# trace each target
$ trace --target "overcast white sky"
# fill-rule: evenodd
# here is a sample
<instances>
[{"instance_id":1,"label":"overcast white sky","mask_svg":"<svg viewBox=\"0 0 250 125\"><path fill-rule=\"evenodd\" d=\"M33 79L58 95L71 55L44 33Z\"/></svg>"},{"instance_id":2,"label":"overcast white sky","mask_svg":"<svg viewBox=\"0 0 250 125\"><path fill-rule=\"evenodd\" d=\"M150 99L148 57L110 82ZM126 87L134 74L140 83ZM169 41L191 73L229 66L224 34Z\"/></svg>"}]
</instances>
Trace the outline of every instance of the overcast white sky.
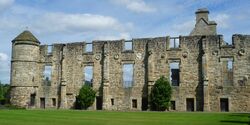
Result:
<instances>
[{"instance_id":1,"label":"overcast white sky","mask_svg":"<svg viewBox=\"0 0 250 125\"><path fill-rule=\"evenodd\" d=\"M208 8L210 12L210 20L215 20L218 24L218 33L225 35L227 40L231 39L231 34L250 34L250 1L248 0L0 0L0 36L1 40L0 49L0 82L9 83L11 47L11 40L28 27L29 30L40 40L42 44L49 44L59 42L66 42L91 41L95 39L128 39L142 37L147 37L188 35L194 26L195 17L194 12L199 8Z\"/></svg>"}]
</instances>

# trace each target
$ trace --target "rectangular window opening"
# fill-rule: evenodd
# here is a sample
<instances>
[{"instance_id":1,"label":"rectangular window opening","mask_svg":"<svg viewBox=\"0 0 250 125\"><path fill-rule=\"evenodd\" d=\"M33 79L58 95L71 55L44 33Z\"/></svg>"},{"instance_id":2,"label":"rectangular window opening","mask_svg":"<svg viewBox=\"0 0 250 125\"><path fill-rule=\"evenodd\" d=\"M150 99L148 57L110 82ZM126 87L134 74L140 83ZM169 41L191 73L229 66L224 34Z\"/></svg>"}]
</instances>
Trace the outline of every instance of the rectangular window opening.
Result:
<instances>
[{"instance_id":1,"label":"rectangular window opening","mask_svg":"<svg viewBox=\"0 0 250 125\"><path fill-rule=\"evenodd\" d=\"M30 106L34 106L35 104L35 100L36 94L31 94L30 97Z\"/></svg>"},{"instance_id":2,"label":"rectangular window opening","mask_svg":"<svg viewBox=\"0 0 250 125\"><path fill-rule=\"evenodd\" d=\"M48 55L52 54L53 46L52 45L48 45L47 48L47 53Z\"/></svg>"},{"instance_id":3,"label":"rectangular window opening","mask_svg":"<svg viewBox=\"0 0 250 125\"><path fill-rule=\"evenodd\" d=\"M52 104L55 108L56 104L56 98L52 98Z\"/></svg>"},{"instance_id":4,"label":"rectangular window opening","mask_svg":"<svg viewBox=\"0 0 250 125\"><path fill-rule=\"evenodd\" d=\"M125 41L124 44L124 50L133 50L133 44L132 40L128 41Z\"/></svg>"},{"instance_id":5,"label":"rectangular window opening","mask_svg":"<svg viewBox=\"0 0 250 125\"><path fill-rule=\"evenodd\" d=\"M86 43L85 52L93 52L93 44L91 43Z\"/></svg>"},{"instance_id":6,"label":"rectangular window opening","mask_svg":"<svg viewBox=\"0 0 250 125\"><path fill-rule=\"evenodd\" d=\"M124 88L129 88L133 86L133 73L134 69L132 68L134 68L133 64L123 64L123 84Z\"/></svg>"},{"instance_id":7,"label":"rectangular window opening","mask_svg":"<svg viewBox=\"0 0 250 125\"><path fill-rule=\"evenodd\" d=\"M174 38L170 38L170 40L169 47L172 48L179 48L180 44L179 42L179 38L177 37L172 37Z\"/></svg>"},{"instance_id":8,"label":"rectangular window opening","mask_svg":"<svg viewBox=\"0 0 250 125\"><path fill-rule=\"evenodd\" d=\"M132 101L132 108L137 108L137 101L138 100L134 99Z\"/></svg>"},{"instance_id":9,"label":"rectangular window opening","mask_svg":"<svg viewBox=\"0 0 250 125\"><path fill-rule=\"evenodd\" d=\"M96 99L96 109L98 110L102 110L103 99L102 96L97 96Z\"/></svg>"},{"instance_id":10,"label":"rectangular window opening","mask_svg":"<svg viewBox=\"0 0 250 125\"><path fill-rule=\"evenodd\" d=\"M194 111L194 98L187 98L186 101L186 106L187 110L186 108L187 111L192 111L190 112Z\"/></svg>"},{"instance_id":11,"label":"rectangular window opening","mask_svg":"<svg viewBox=\"0 0 250 125\"><path fill-rule=\"evenodd\" d=\"M45 107L45 98L40 98L40 108L44 109Z\"/></svg>"},{"instance_id":12,"label":"rectangular window opening","mask_svg":"<svg viewBox=\"0 0 250 125\"><path fill-rule=\"evenodd\" d=\"M180 78L180 72L179 74L180 71L179 66L179 62L171 62L170 65L170 79L172 86L179 86Z\"/></svg>"},{"instance_id":13,"label":"rectangular window opening","mask_svg":"<svg viewBox=\"0 0 250 125\"><path fill-rule=\"evenodd\" d=\"M44 84L50 86L51 84L51 80L52 70L52 66L45 66L45 68L43 73L44 79L43 77L44 83Z\"/></svg>"},{"instance_id":14,"label":"rectangular window opening","mask_svg":"<svg viewBox=\"0 0 250 125\"><path fill-rule=\"evenodd\" d=\"M222 73L223 75L223 79L224 85L229 86L233 85L233 59L231 58L225 58L227 59L223 59L222 63L223 61L223 65L222 67L223 69L222 68L223 73Z\"/></svg>"},{"instance_id":15,"label":"rectangular window opening","mask_svg":"<svg viewBox=\"0 0 250 125\"><path fill-rule=\"evenodd\" d=\"M114 99L112 97L111 102L112 107L114 104Z\"/></svg>"},{"instance_id":16,"label":"rectangular window opening","mask_svg":"<svg viewBox=\"0 0 250 125\"><path fill-rule=\"evenodd\" d=\"M84 84L87 85L91 86L92 88L93 84L93 66L85 66L84 69Z\"/></svg>"},{"instance_id":17,"label":"rectangular window opening","mask_svg":"<svg viewBox=\"0 0 250 125\"><path fill-rule=\"evenodd\" d=\"M228 98L221 98L220 101L220 106L221 112L228 112L229 110L229 103L228 105L229 101L228 103Z\"/></svg>"},{"instance_id":18,"label":"rectangular window opening","mask_svg":"<svg viewBox=\"0 0 250 125\"><path fill-rule=\"evenodd\" d=\"M170 102L171 106L171 110L176 110L176 106L175 101L172 101Z\"/></svg>"}]
</instances>

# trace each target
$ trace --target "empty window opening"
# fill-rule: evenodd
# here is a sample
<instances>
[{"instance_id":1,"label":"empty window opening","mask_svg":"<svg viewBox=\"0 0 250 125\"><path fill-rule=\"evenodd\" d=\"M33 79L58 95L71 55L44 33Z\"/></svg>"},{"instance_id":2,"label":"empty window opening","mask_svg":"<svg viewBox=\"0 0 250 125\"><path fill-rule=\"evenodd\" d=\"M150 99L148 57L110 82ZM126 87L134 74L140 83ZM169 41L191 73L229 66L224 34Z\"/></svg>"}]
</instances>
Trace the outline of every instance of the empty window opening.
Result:
<instances>
[{"instance_id":1,"label":"empty window opening","mask_svg":"<svg viewBox=\"0 0 250 125\"><path fill-rule=\"evenodd\" d=\"M52 70L52 66L45 66L44 73L43 72L44 79L43 77L44 81L44 84L47 85L51 85L51 80Z\"/></svg>"},{"instance_id":2,"label":"empty window opening","mask_svg":"<svg viewBox=\"0 0 250 125\"><path fill-rule=\"evenodd\" d=\"M123 64L123 84L124 88L128 88L133 86L133 64Z\"/></svg>"},{"instance_id":3,"label":"empty window opening","mask_svg":"<svg viewBox=\"0 0 250 125\"><path fill-rule=\"evenodd\" d=\"M189 111L194 111L194 98L187 98L186 101L186 110Z\"/></svg>"},{"instance_id":4,"label":"empty window opening","mask_svg":"<svg viewBox=\"0 0 250 125\"><path fill-rule=\"evenodd\" d=\"M179 42L179 38L177 37L172 37L174 38L170 38L170 40L169 47L172 48L179 48L179 44L180 46Z\"/></svg>"},{"instance_id":5,"label":"empty window opening","mask_svg":"<svg viewBox=\"0 0 250 125\"><path fill-rule=\"evenodd\" d=\"M111 102L112 107L114 104L114 99L112 97Z\"/></svg>"},{"instance_id":6,"label":"empty window opening","mask_svg":"<svg viewBox=\"0 0 250 125\"><path fill-rule=\"evenodd\" d=\"M228 98L221 98L220 101L220 108L222 112L228 112L229 110Z\"/></svg>"},{"instance_id":7,"label":"empty window opening","mask_svg":"<svg viewBox=\"0 0 250 125\"><path fill-rule=\"evenodd\" d=\"M47 48L47 53L48 55L52 54L53 45L52 47L52 45L48 45Z\"/></svg>"},{"instance_id":8,"label":"empty window opening","mask_svg":"<svg viewBox=\"0 0 250 125\"><path fill-rule=\"evenodd\" d=\"M44 109L45 107L45 98L40 98L40 108Z\"/></svg>"},{"instance_id":9,"label":"empty window opening","mask_svg":"<svg viewBox=\"0 0 250 125\"><path fill-rule=\"evenodd\" d=\"M222 59L222 63L223 63L222 69L223 73L222 72L223 78L224 85L229 86L233 85L233 59L231 58L225 58L227 59Z\"/></svg>"},{"instance_id":10,"label":"empty window opening","mask_svg":"<svg viewBox=\"0 0 250 125\"><path fill-rule=\"evenodd\" d=\"M227 67L228 71L232 71L233 67L233 60L232 59L228 59L227 62Z\"/></svg>"},{"instance_id":11,"label":"empty window opening","mask_svg":"<svg viewBox=\"0 0 250 125\"><path fill-rule=\"evenodd\" d=\"M55 108L56 104L56 98L52 98L52 104Z\"/></svg>"},{"instance_id":12,"label":"empty window opening","mask_svg":"<svg viewBox=\"0 0 250 125\"><path fill-rule=\"evenodd\" d=\"M137 101L138 100L134 99L132 101L132 108L137 108Z\"/></svg>"},{"instance_id":13,"label":"empty window opening","mask_svg":"<svg viewBox=\"0 0 250 125\"><path fill-rule=\"evenodd\" d=\"M124 42L125 46L124 44L124 50L132 50L133 48L133 44L132 40L130 41L126 41Z\"/></svg>"},{"instance_id":14,"label":"empty window opening","mask_svg":"<svg viewBox=\"0 0 250 125\"><path fill-rule=\"evenodd\" d=\"M180 79L179 75L180 76L179 72L180 72L179 66L179 62L174 62L170 63L170 79L172 86L179 86Z\"/></svg>"},{"instance_id":15,"label":"empty window opening","mask_svg":"<svg viewBox=\"0 0 250 125\"><path fill-rule=\"evenodd\" d=\"M30 97L30 106L34 106L35 104L35 100L36 94L31 94Z\"/></svg>"},{"instance_id":16,"label":"empty window opening","mask_svg":"<svg viewBox=\"0 0 250 125\"><path fill-rule=\"evenodd\" d=\"M93 66L85 66L84 69L84 84L87 85L91 86L92 88L93 80Z\"/></svg>"},{"instance_id":17,"label":"empty window opening","mask_svg":"<svg viewBox=\"0 0 250 125\"><path fill-rule=\"evenodd\" d=\"M92 52L93 50L93 44L91 43L86 43L85 52Z\"/></svg>"},{"instance_id":18,"label":"empty window opening","mask_svg":"<svg viewBox=\"0 0 250 125\"><path fill-rule=\"evenodd\" d=\"M171 104L170 107L171 105L171 110L176 110L176 106L175 101L171 101L170 104Z\"/></svg>"}]
</instances>

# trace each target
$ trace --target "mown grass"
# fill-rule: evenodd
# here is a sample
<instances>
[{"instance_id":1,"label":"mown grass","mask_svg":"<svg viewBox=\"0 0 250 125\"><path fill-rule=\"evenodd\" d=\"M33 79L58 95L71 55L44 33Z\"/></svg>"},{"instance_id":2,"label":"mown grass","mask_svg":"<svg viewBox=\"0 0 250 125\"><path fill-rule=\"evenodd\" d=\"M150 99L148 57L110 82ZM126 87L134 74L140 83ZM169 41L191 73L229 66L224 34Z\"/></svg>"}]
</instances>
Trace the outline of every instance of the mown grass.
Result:
<instances>
[{"instance_id":1,"label":"mown grass","mask_svg":"<svg viewBox=\"0 0 250 125\"><path fill-rule=\"evenodd\" d=\"M250 114L244 113L213 113L195 112L191 113L185 112L120 112L98 111L86 111L64 110L0 110L0 125L250 125L249 121L250 117Z\"/></svg>"}]
</instances>

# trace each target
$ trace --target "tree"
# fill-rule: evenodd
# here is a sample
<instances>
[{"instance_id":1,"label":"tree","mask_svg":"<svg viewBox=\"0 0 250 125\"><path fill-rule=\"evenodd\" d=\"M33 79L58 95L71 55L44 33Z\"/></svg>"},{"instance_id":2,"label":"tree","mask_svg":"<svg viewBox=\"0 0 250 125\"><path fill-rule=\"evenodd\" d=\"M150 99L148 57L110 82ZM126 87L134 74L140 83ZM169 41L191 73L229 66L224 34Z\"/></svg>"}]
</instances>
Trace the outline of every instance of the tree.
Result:
<instances>
[{"instance_id":1,"label":"tree","mask_svg":"<svg viewBox=\"0 0 250 125\"><path fill-rule=\"evenodd\" d=\"M76 108L79 109L85 109L85 110L93 104L96 96L96 92L88 85L85 84L80 90L79 94L76 98Z\"/></svg>"},{"instance_id":2,"label":"tree","mask_svg":"<svg viewBox=\"0 0 250 125\"><path fill-rule=\"evenodd\" d=\"M8 103L9 96L10 86L9 84L2 84L0 80L0 105L4 105L4 104Z\"/></svg>"},{"instance_id":3,"label":"tree","mask_svg":"<svg viewBox=\"0 0 250 125\"><path fill-rule=\"evenodd\" d=\"M172 88L171 88L169 80L163 76L161 76L156 82L153 87L151 91L150 98L150 106L151 110L158 111L164 111L169 108L171 96L172 94Z\"/></svg>"}]
</instances>

